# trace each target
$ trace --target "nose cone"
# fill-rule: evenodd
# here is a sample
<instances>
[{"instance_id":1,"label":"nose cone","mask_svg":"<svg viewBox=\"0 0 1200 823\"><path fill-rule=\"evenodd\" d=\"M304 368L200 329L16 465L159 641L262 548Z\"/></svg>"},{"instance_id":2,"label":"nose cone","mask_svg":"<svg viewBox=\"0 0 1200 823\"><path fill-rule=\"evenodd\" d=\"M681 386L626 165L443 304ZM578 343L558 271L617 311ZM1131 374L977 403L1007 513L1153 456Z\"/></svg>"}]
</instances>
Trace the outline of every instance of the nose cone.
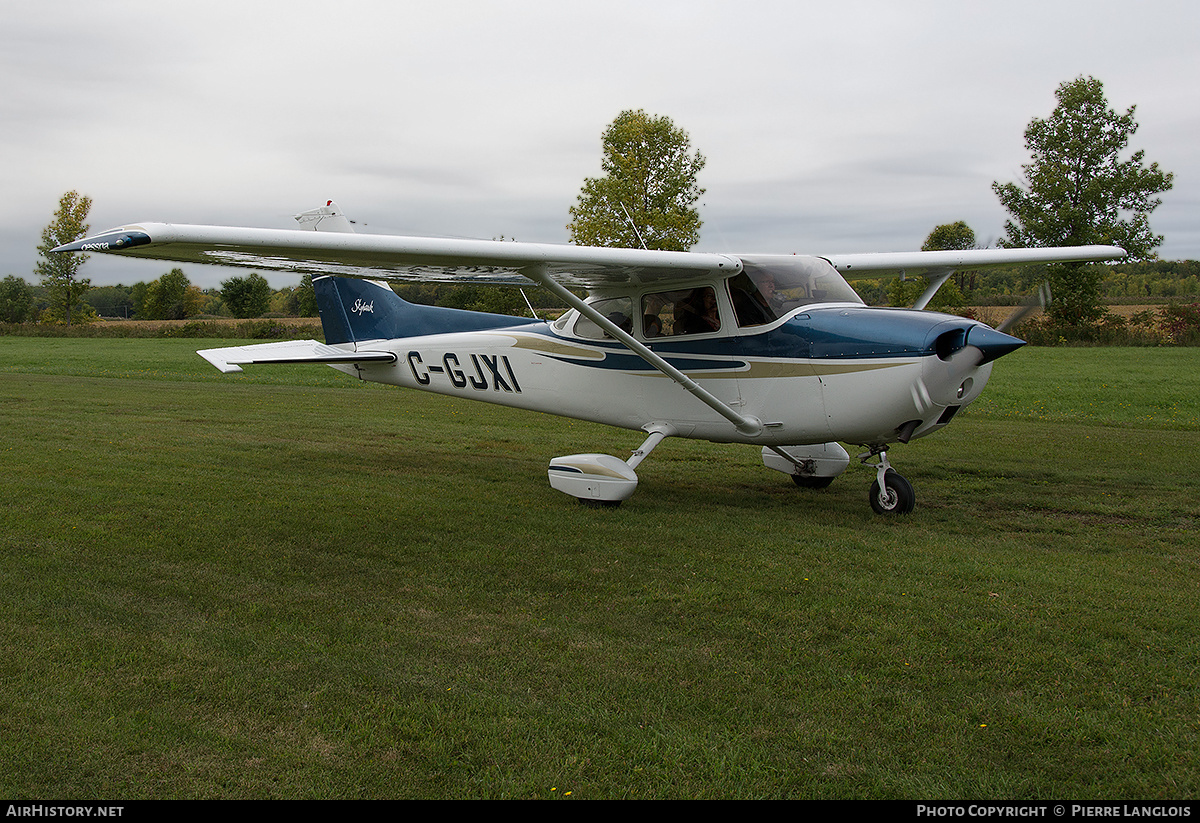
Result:
<instances>
[{"instance_id":1,"label":"nose cone","mask_svg":"<svg viewBox=\"0 0 1200 823\"><path fill-rule=\"evenodd\" d=\"M975 325L970 328L967 338L967 344L979 349L983 355L980 364L988 363L1025 345L1025 341L1002 332L997 331L985 325Z\"/></svg>"}]
</instances>

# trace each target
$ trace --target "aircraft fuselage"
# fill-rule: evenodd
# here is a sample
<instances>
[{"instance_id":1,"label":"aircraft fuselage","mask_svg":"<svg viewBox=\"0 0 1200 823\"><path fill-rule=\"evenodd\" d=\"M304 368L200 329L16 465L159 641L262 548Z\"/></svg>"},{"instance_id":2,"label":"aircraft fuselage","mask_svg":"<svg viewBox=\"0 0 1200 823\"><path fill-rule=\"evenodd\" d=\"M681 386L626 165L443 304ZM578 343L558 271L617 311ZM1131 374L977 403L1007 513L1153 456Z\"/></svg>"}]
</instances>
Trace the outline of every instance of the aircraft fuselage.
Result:
<instances>
[{"instance_id":1,"label":"aircraft fuselage","mask_svg":"<svg viewBox=\"0 0 1200 823\"><path fill-rule=\"evenodd\" d=\"M870 445L895 441L906 424L912 426L902 439L923 436L944 426L955 412L978 397L991 373L990 361L964 370L938 355L937 341L949 334L967 338L976 322L948 315L848 305L823 305L798 312L757 333L731 337L650 342L647 346L724 402L763 423L762 432L747 436L619 342L580 339L556 330L554 325L519 320L513 327L385 340L359 340L358 349L394 352L396 362L334 366L361 379L640 430L658 421L669 421L677 435L720 442L787 445L840 441Z\"/></svg>"}]
</instances>

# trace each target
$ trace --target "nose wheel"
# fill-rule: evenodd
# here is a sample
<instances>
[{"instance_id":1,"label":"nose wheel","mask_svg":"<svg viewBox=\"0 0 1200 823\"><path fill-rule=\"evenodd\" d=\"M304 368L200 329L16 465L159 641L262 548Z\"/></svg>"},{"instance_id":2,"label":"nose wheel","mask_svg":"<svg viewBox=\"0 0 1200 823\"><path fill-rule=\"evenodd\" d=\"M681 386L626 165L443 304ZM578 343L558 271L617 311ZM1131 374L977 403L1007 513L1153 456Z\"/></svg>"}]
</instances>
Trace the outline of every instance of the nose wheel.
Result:
<instances>
[{"instance_id":1,"label":"nose wheel","mask_svg":"<svg viewBox=\"0 0 1200 823\"><path fill-rule=\"evenodd\" d=\"M869 494L870 505L876 514L887 515L901 515L911 513L915 506L915 495L912 485L889 465L885 448L872 451L858 457L866 465L871 456L879 456L879 462L875 464L877 475L871 486Z\"/></svg>"},{"instance_id":2,"label":"nose wheel","mask_svg":"<svg viewBox=\"0 0 1200 823\"><path fill-rule=\"evenodd\" d=\"M878 514L907 514L912 512L915 506L915 495L911 485L903 476L890 469L885 472L882 484L877 478L872 484L870 491L870 503L874 512Z\"/></svg>"}]
</instances>

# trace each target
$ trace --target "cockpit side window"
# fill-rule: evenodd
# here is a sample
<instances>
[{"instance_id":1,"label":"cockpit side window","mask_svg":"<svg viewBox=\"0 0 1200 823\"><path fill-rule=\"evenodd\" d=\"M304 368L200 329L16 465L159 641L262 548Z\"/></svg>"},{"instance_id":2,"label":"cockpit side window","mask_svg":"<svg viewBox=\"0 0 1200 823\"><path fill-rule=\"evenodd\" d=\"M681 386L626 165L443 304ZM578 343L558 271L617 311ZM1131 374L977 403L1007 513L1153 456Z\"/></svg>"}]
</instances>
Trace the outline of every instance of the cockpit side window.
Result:
<instances>
[{"instance_id":1,"label":"cockpit side window","mask_svg":"<svg viewBox=\"0 0 1200 823\"><path fill-rule=\"evenodd\" d=\"M730 294L739 326L743 327L766 324L778 319L782 306L777 303L774 277L768 272L759 274L759 282L744 272L728 280Z\"/></svg>"},{"instance_id":2,"label":"cockpit side window","mask_svg":"<svg viewBox=\"0 0 1200 823\"><path fill-rule=\"evenodd\" d=\"M742 257L743 272L730 278L727 282L738 325L743 327L762 325L773 322L798 307L816 303L862 303L861 299L828 261L820 258L795 256Z\"/></svg>"}]
</instances>

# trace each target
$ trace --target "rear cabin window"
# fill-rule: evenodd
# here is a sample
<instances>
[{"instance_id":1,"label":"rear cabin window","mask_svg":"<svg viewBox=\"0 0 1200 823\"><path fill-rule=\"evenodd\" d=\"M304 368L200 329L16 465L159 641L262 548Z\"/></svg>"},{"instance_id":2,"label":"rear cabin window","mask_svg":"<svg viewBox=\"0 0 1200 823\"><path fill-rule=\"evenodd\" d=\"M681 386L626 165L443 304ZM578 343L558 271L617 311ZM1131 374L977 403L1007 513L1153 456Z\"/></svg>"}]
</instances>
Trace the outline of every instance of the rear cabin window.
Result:
<instances>
[{"instance_id":1,"label":"rear cabin window","mask_svg":"<svg viewBox=\"0 0 1200 823\"><path fill-rule=\"evenodd\" d=\"M644 337L650 339L661 337L708 333L720 331L721 325L716 292L712 287L704 286L694 288L653 293L645 295L642 300L641 330Z\"/></svg>"},{"instance_id":2,"label":"rear cabin window","mask_svg":"<svg viewBox=\"0 0 1200 823\"><path fill-rule=\"evenodd\" d=\"M822 258L785 255L761 255L742 257L743 271L727 280L726 286L738 327L752 327L772 323L800 306L824 303L846 303L862 305L862 300L830 263ZM643 294L637 306L629 296L598 297L588 300L589 305L625 332L648 340L719 332L721 328L718 293L709 285ZM611 337L585 316L572 311L555 323L555 329L564 330L570 322L575 336L602 341Z\"/></svg>"},{"instance_id":3,"label":"rear cabin window","mask_svg":"<svg viewBox=\"0 0 1200 823\"><path fill-rule=\"evenodd\" d=\"M633 335L633 304L631 298L627 297L599 298L588 302L590 306L619 328L628 333ZM591 320L581 314L577 318L574 327L574 335L588 339L610 339L612 338Z\"/></svg>"}]
</instances>

